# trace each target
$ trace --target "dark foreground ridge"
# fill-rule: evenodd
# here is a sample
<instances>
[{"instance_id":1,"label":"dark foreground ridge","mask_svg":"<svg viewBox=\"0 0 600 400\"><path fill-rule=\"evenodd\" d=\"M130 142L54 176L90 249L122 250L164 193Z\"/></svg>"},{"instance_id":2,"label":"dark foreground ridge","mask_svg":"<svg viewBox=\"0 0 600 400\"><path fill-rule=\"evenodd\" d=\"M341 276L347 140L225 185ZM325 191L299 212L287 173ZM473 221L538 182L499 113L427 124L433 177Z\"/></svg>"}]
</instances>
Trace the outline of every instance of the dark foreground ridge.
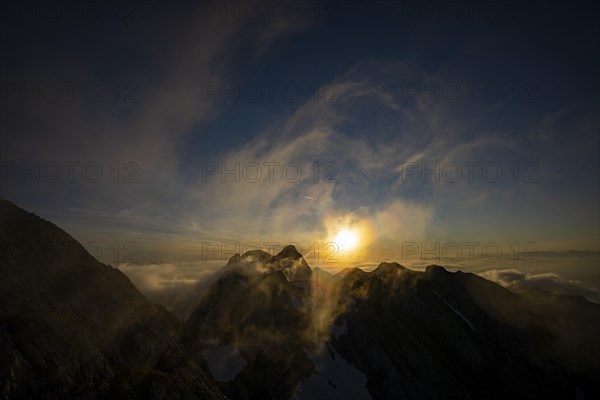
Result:
<instances>
[{"instance_id":1,"label":"dark foreground ridge","mask_svg":"<svg viewBox=\"0 0 600 400\"><path fill-rule=\"evenodd\" d=\"M0 200L0 252L2 261L0 271L0 378L3 399L113 399L117 398L178 399L225 399L209 375L196 364L188 360L179 339L180 323L161 306L151 304L120 271L97 261L71 236L53 224L4 200Z\"/></svg>"}]
</instances>

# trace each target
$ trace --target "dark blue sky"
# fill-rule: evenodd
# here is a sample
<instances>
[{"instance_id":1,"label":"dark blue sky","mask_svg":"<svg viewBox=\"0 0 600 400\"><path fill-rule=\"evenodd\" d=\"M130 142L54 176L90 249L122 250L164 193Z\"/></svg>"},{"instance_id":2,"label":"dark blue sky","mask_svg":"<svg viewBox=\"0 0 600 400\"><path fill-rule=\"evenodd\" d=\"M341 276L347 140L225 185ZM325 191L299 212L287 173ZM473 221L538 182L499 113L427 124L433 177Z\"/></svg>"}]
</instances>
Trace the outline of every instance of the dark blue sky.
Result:
<instances>
[{"instance_id":1,"label":"dark blue sky","mask_svg":"<svg viewBox=\"0 0 600 400\"><path fill-rule=\"evenodd\" d=\"M361 236L360 257L396 257L403 242L456 242L533 243L548 251L574 249L598 251L599 231L599 59L598 4L591 3L398 1L392 2L289 2L257 3L262 17L252 20L248 2L175 2L104 3L100 9L85 1L75 8L64 2L46 3L27 1L2 8L2 112L1 119L2 197L53 220L84 241L139 242L141 258L148 260L194 257L204 241L328 243L342 229L355 229ZM437 166L436 173L421 175L423 169ZM224 166L237 172L221 175ZM469 180L469 164L476 175ZM299 6L303 17L294 18ZM461 174L454 182L457 165Z\"/></svg>"}]
</instances>

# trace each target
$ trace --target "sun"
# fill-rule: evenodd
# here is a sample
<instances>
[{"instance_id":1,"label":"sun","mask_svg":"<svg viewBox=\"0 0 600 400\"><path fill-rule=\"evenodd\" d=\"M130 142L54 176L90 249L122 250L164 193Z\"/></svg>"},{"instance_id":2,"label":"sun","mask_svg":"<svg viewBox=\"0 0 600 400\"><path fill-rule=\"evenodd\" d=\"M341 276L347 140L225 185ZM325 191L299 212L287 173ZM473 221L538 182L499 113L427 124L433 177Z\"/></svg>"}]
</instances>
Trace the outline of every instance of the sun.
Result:
<instances>
[{"instance_id":1,"label":"sun","mask_svg":"<svg viewBox=\"0 0 600 400\"><path fill-rule=\"evenodd\" d=\"M335 237L334 241L339 247L340 251L348 251L354 249L357 245L359 241L359 237L358 233L352 230L348 229L343 229Z\"/></svg>"}]
</instances>

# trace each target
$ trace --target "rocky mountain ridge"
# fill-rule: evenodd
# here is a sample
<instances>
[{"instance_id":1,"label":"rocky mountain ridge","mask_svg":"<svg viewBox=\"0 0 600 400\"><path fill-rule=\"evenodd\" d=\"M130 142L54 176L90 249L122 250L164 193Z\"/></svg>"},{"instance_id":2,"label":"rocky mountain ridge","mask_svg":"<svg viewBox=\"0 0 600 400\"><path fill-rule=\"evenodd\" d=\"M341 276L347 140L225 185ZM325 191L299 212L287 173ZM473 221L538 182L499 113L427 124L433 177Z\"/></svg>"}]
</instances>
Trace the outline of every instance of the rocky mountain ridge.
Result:
<instances>
[{"instance_id":1,"label":"rocky mountain ridge","mask_svg":"<svg viewBox=\"0 0 600 400\"><path fill-rule=\"evenodd\" d=\"M371 272L352 267L332 275L318 268L312 269L292 245L275 255L259 250L234 255L209 285L191 299L198 305L183 324L162 306L151 304L119 270L96 261L76 240L56 226L3 200L0 204L0 377L3 399L90 399L256 399L368 399L595 398L600 396L600 319L600 306L580 297L514 293L479 276L432 265L420 273L393 262L381 264Z\"/></svg>"},{"instance_id":2,"label":"rocky mountain ridge","mask_svg":"<svg viewBox=\"0 0 600 400\"><path fill-rule=\"evenodd\" d=\"M97 261L73 238L55 225L4 200L0 200L0 346L2 397L6 399L113 399L117 398L172 399L225 399L210 376L195 363L189 361L179 338L183 326L163 306L151 304L119 270Z\"/></svg>"}]
</instances>

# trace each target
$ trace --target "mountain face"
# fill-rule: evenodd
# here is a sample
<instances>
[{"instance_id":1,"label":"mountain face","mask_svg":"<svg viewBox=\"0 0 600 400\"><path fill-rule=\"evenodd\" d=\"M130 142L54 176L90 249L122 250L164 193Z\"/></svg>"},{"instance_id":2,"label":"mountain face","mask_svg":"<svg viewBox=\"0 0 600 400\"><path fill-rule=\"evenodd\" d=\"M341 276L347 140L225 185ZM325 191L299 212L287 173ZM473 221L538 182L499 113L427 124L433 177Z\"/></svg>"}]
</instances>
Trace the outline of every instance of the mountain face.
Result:
<instances>
[{"instance_id":1,"label":"mountain face","mask_svg":"<svg viewBox=\"0 0 600 400\"><path fill-rule=\"evenodd\" d=\"M333 276L319 269L303 272L301 281L285 270L291 265L304 265L302 257L294 250L287 248L275 257L261 251L233 256L220 279L214 284L185 324L183 341L191 357L200 363L204 360L222 389L230 398L325 399L467 399L598 398L600 394L600 306L578 297L559 297L533 302L477 275L459 272L453 273L434 265L421 272L409 270L396 263L383 263L370 273L357 268L345 270Z\"/></svg>"},{"instance_id":2,"label":"mountain face","mask_svg":"<svg viewBox=\"0 0 600 400\"><path fill-rule=\"evenodd\" d=\"M312 271L294 247L287 247L275 257L261 250L248 252L241 256L235 255L229 262L223 275L210 289L189 319L183 334L183 340L192 358L200 364L205 358L210 362L211 353L217 355L217 360L208 366L217 380L219 375L235 377L233 382L223 383L222 388L230 398L289 398L293 393L296 383L314 373L314 366L304 349L312 347L312 341L305 335L311 325L310 314L304 310Z\"/></svg>"},{"instance_id":3,"label":"mountain face","mask_svg":"<svg viewBox=\"0 0 600 400\"><path fill-rule=\"evenodd\" d=\"M151 305L121 271L97 261L73 238L55 225L21 209L9 202L0 199L0 379L3 399L96 399L100 398L157 399L185 398L194 399L225 399L210 376L195 363L188 360L179 338L182 326L163 306Z\"/></svg>"}]
</instances>

